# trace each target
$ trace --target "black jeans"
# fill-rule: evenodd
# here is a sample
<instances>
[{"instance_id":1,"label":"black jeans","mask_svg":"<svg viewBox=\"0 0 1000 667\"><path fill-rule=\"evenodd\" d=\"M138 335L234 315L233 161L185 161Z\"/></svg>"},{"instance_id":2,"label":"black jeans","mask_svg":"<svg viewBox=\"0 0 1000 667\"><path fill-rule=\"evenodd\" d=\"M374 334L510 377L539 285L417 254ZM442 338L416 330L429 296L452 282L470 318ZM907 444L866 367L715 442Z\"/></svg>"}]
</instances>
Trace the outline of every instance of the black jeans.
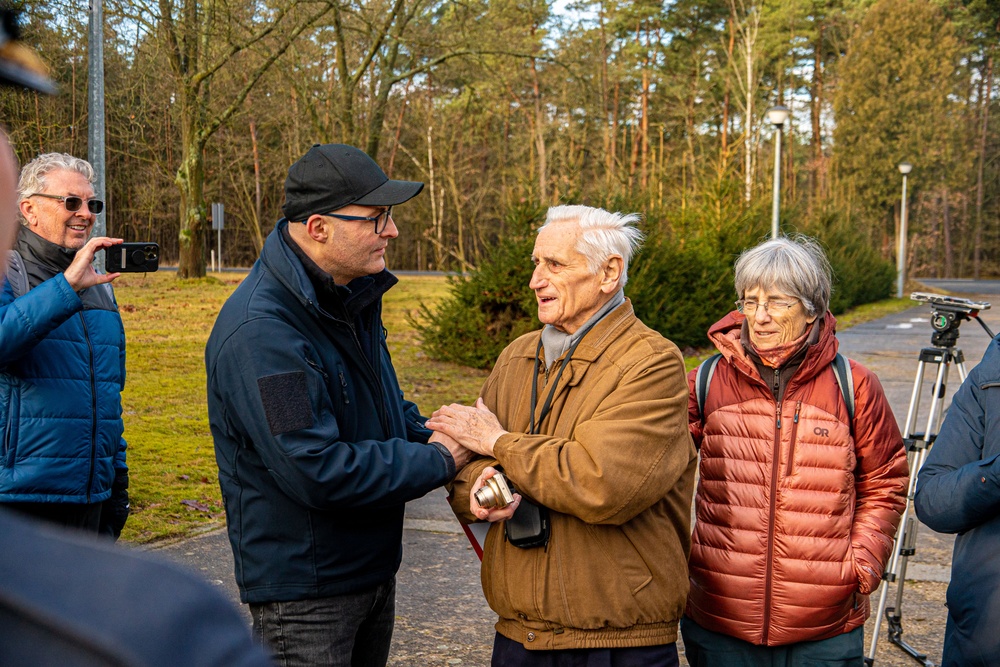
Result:
<instances>
[{"instance_id":1,"label":"black jeans","mask_svg":"<svg viewBox=\"0 0 1000 667\"><path fill-rule=\"evenodd\" d=\"M679 659L676 644L672 644L644 647L630 647L607 649L528 650L522 644L497 633L495 638L492 660L493 667L678 667Z\"/></svg>"},{"instance_id":2,"label":"black jeans","mask_svg":"<svg viewBox=\"0 0 1000 667\"><path fill-rule=\"evenodd\" d=\"M281 667L385 667L388 657L394 621L395 578L369 590L327 598L256 604L250 604L254 639L269 649L276 664Z\"/></svg>"}]
</instances>

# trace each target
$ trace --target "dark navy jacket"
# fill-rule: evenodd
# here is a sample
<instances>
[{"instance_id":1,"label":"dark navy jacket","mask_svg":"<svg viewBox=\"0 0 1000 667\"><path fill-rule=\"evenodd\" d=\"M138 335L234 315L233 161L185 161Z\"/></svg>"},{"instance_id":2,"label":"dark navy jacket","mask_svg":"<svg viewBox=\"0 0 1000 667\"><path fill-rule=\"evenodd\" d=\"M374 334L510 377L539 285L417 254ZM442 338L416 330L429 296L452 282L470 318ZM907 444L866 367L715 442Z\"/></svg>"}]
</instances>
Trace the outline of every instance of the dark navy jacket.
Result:
<instances>
[{"instance_id":1,"label":"dark navy jacket","mask_svg":"<svg viewBox=\"0 0 1000 667\"><path fill-rule=\"evenodd\" d=\"M95 503L109 498L116 467L125 468L121 395L125 380L125 333L110 284L98 285L75 294L61 273L76 256L22 226L0 298L0 502Z\"/></svg>"},{"instance_id":2,"label":"dark navy jacket","mask_svg":"<svg viewBox=\"0 0 1000 667\"><path fill-rule=\"evenodd\" d=\"M339 295L318 291L301 259L283 235L284 220L266 240L260 259L223 307L208 342L206 352L209 415L242 601L254 603L317 598L355 592L388 581L400 565L404 503L446 483L454 474L454 461L443 447L425 444L429 435L414 404L404 401L387 350L381 319L381 294L397 281L387 272L356 280Z\"/></svg>"},{"instance_id":3,"label":"dark navy jacket","mask_svg":"<svg viewBox=\"0 0 1000 667\"><path fill-rule=\"evenodd\" d=\"M916 512L921 521L938 532L957 533L952 564L952 575L947 594L948 616L944 647L943 666L1000 666L1000 340L999 336L993 340L980 364L975 367L957 392L939 433L919 473L915 499Z\"/></svg>"}]
</instances>

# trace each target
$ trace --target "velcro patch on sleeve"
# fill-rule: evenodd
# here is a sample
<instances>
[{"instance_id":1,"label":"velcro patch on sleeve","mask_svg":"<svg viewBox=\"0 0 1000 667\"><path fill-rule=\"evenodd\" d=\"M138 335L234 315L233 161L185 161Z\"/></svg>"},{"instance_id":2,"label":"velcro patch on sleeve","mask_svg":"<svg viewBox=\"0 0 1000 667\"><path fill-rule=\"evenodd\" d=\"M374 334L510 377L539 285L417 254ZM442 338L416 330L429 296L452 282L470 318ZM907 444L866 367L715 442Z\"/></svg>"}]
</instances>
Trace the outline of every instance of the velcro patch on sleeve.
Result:
<instances>
[{"instance_id":1,"label":"velcro patch on sleeve","mask_svg":"<svg viewBox=\"0 0 1000 667\"><path fill-rule=\"evenodd\" d=\"M281 434L312 427L313 419L307 387L306 375L304 371L296 371L257 378L258 387L271 434L276 436Z\"/></svg>"}]
</instances>

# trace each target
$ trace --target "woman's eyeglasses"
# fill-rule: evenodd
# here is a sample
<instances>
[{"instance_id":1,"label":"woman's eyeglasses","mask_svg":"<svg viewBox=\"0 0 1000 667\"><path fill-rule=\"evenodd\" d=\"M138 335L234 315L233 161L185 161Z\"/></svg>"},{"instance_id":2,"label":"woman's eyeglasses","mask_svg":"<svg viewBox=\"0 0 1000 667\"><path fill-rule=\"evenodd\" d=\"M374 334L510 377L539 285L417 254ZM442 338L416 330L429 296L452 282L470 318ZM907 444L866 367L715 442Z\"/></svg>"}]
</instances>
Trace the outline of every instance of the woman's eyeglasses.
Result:
<instances>
[{"instance_id":1,"label":"woman's eyeglasses","mask_svg":"<svg viewBox=\"0 0 1000 667\"><path fill-rule=\"evenodd\" d=\"M760 303L752 300L740 299L735 302L737 310L741 313L748 315L753 315L757 311L758 307L762 307L764 311L770 314L784 314L798 302L798 300L788 301L779 301L771 300Z\"/></svg>"},{"instance_id":2,"label":"woman's eyeglasses","mask_svg":"<svg viewBox=\"0 0 1000 667\"><path fill-rule=\"evenodd\" d=\"M85 200L77 196L61 196L42 193L33 193L28 197L37 196L62 201L68 212L76 212L81 209ZM104 206L104 202L99 199L88 199L86 201L89 212L96 215L102 213Z\"/></svg>"}]
</instances>

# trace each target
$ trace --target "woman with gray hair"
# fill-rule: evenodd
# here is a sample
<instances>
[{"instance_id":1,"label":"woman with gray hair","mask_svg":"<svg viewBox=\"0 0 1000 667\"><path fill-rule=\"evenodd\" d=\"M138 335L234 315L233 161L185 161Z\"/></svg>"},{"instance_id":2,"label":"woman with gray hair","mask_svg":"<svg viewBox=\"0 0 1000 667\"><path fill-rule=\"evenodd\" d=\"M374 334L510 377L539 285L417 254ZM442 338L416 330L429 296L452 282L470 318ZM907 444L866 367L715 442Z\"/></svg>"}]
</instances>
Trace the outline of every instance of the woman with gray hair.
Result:
<instances>
[{"instance_id":1,"label":"woman with gray hair","mask_svg":"<svg viewBox=\"0 0 1000 667\"><path fill-rule=\"evenodd\" d=\"M800 664L863 665L863 625L870 612L868 595L878 586L900 518L909 473L901 435L879 381L870 370L837 354L836 321L828 309L832 270L820 246L810 238L772 239L744 252L735 265L736 309L710 328L708 336L720 353L689 374L689 428L700 449L700 478L695 499L696 519L690 558L690 592L681 629L689 663L694 666Z\"/></svg>"}]
</instances>

